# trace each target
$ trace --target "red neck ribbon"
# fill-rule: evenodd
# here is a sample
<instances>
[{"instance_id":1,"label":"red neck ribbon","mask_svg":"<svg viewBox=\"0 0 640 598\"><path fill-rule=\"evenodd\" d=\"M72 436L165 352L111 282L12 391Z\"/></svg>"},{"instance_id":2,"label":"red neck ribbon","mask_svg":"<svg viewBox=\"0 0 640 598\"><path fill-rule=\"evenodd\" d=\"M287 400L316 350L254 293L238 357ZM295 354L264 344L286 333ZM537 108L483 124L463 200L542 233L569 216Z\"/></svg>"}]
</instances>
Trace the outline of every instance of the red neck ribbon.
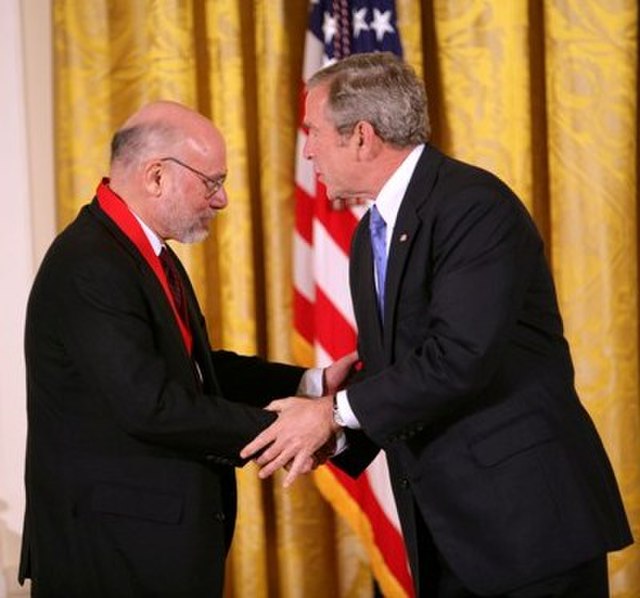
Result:
<instances>
[{"instance_id":1,"label":"red neck ribbon","mask_svg":"<svg viewBox=\"0 0 640 598\"><path fill-rule=\"evenodd\" d=\"M130 240L135 245L157 277L165 293L173 312L187 350L191 354L193 343L192 335L188 327L179 315L173 296L170 290L164 270L146 235L137 219L129 209L126 204L109 186L109 178L103 178L96 191L99 206Z\"/></svg>"}]
</instances>

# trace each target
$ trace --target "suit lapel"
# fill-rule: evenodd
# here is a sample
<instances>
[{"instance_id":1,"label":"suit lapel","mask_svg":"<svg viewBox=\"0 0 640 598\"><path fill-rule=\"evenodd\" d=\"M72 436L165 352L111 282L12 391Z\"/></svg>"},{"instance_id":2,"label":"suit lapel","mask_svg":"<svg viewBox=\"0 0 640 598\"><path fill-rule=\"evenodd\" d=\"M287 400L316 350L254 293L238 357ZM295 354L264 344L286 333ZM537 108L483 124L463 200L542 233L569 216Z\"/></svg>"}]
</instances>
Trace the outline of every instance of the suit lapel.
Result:
<instances>
[{"instance_id":1,"label":"suit lapel","mask_svg":"<svg viewBox=\"0 0 640 598\"><path fill-rule=\"evenodd\" d=\"M422 225L420 210L427 201L430 195L436 179L438 170L443 158L442 154L432 146L426 145L412 176L401 204L390 243L387 270L385 293L384 338L384 353L387 361L392 360L396 321L397 305L404 277L411 274L407 270L410 253Z\"/></svg>"},{"instance_id":2,"label":"suit lapel","mask_svg":"<svg viewBox=\"0 0 640 598\"><path fill-rule=\"evenodd\" d=\"M100 208L96 201L89 205L90 212L107 228L114 239L130 256L138 268L143 286L147 291L150 302L162 313L161 321L170 328L175 337L176 343L182 347L185 358L190 359L179 327L161 284L156 275L136 246L123 232Z\"/></svg>"},{"instance_id":3,"label":"suit lapel","mask_svg":"<svg viewBox=\"0 0 640 598\"><path fill-rule=\"evenodd\" d=\"M200 308L198 304L196 295L189 278L181 262L176 255L176 260L184 282L187 296L187 304L189 323L193 337L193 360L196 378L203 388L205 392L210 392L218 395L222 395L215 373L211 357L211 349L207 332L202 319Z\"/></svg>"},{"instance_id":4,"label":"suit lapel","mask_svg":"<svg viewBox=\"0 0 640 598\"><path fill-rule=\"evenodd\" d=\"M192 335L192 354L189 358L194 372L194 377L200 388L207 392L218 395L222 395L214 369L211 357L211 349L206 328L203 324L203 319L196 295L187 272L178 256L171 247L167 247L177 268L186 293L187 309L190 330Z\"/></svg>"},{"instance_id":5,"label":"suit lapel","mask_svg":"<svg viewBox=\"0 0 640 598\"><path fill-rule=\"evenodd\" d=\"M396 326L396 309L401 283L404 277L408 258L421 224L415 211L406 210L404 214L400 217L403 211L401 207L401 212L395 226L389 250L385 295L384 334L384 344L385 354L389 359L392 350L394 333Z\"/></svg>"}]
</instances>

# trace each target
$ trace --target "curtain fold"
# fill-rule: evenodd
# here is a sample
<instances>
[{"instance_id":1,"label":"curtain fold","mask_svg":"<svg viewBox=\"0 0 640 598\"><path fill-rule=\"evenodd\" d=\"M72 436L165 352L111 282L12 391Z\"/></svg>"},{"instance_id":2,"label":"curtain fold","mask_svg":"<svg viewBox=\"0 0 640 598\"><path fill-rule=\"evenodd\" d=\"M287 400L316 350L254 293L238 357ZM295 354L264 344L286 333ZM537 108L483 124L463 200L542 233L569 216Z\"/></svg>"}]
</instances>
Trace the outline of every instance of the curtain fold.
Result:
<instances>
[{"instance_id":1,"label":"curtain fold","mask_svg":"<svg viewBox=\"0 0 640 598\"><path fill-rule=\"evenodd\" d=\"M54 130L57 214L57 220L60 228L69 222L96 187L96 165L105 165L108 159L108 148L106 142L113 127L112 117L111 82L108 74L111 64L111 56L109 38L109 21L106 3L76 3L55 2L53 8L54 78ZM94 80L99 80L102 85L94 87ZM101 166L99 172L105 172Z\"/></svg>"},{"instance_id":2,"label":"curtain fold","mask_svg":"<svg viewBox=\"0 0 640 598\"><path fill-rule=\"evenodd\" d=\"M575 361L577 387L602 436L617 473L636 537L640 537L640 448L638 316L638 8L635 0L396 0L406 60L425 76L436 144L453 155L491 169L516 190L534 216L544 236ZM54 50L56 194L59 227L66 225L89 199L108 166L110 136L126 117L147 101L163 98L180 101L206 114L220 127L227 141L229 207L214 221L212 234L202 245L175 246L190 273L205 312L214 346L291 362L293 181L308 0L53 0ZM239 520L228 568L227 597L371 597L373 584L364 554L353 532L335 517L308 477L283 492L280 475L265 483L258 480L254 465L239 471ZM640 596L640 553L633 547L611 557L610 583L613 598Z\"/></svg>"},{"instance_id":3,"label":"curtain fold","mask_svg":"<svg viewBox=\"0 0 640 598\"><path fill-rule=\"evenodd\" d=\"M437 57L440 69L442 101L446 111L446 120L440 144L455 156L488 169L507 181L530 209L532 205L532 153L531 138L532 124L528 16L528 8L526 2L488 2L481 0L458 3L447 0L436 0L433 14L435 25Z\"/></svg>"},{"instance_id":4,"label":"curtain fold","mask_svg":"<svg viewBox=\"0 0 640 598\"><path fill-rule=\"evenodd\" d=\"M638 6L634 0L604 4L595 0L575 1L547 0L545 4L548 140L552 264L566 329L575 359L577 390L596 423L615 468L635 537L639 538L640 508L638 479L640 446L638 403L638 305L637 178ZM614 596L635 596L640 592L639 554L637 544L610 558L611 589Z\"/></svg>"}]
</instances>

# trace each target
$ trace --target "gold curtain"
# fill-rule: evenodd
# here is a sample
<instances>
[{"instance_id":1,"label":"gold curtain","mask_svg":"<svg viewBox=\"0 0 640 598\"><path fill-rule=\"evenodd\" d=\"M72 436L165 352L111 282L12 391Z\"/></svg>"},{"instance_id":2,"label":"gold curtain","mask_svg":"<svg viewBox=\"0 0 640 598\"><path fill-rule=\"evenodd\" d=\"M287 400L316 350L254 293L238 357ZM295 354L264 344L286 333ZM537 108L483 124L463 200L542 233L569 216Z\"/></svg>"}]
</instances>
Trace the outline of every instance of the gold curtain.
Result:
<instances>
[{"instance_id":1,"label":"gold curtain","mask_svg":"<svg viewBox=\"0 0 640 598\"><path fill-rule=\"evenodd\" d=\"M638 404L638 178L638 8L633 0L396 0L406 59L425 75L436 146L496 172L516 190L535 217L546 241L575 362L578 388L601 433L617 473L636 537L640 537L640 422ZM130 113L149 100L164 98L182 101L212 118L224 133L228 146L230 204L205 244L177 248L195 284L216 345L283 361L291 361L291 245L294 209L292 191L307 0L54 0L54 33L57 202L60 228L71 220L107 170L109 137ZM228 569L227 597L371 597L372 583L364 555L354 535L334 515L308 478L282 492L280 480L259 482L253 466L239 472L239 521ZM613 598L640 596L640 556L634 546L612 557L609 570Z\"/></svg>"}]
</instances>

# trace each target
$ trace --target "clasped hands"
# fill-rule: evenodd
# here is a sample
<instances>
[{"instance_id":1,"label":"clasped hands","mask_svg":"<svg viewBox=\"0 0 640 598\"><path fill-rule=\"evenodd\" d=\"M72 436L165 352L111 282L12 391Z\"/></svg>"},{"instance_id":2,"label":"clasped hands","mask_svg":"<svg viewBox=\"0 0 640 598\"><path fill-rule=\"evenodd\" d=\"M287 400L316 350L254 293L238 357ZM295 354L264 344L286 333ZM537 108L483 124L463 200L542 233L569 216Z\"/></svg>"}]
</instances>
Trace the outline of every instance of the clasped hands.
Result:
<instances>
[{"instance_id":1,"label":"clasped hands","mask_svg":"<svg viewBox=\"0 0 640 598\"><path fill-rule=\"evenodd\" d=\"M283 483L284 487L289 487L298 476L309 472L329 458L334 452L336 433L341 429L333 420L333 403L335 393L343 387L350 376L358 359L357 353L353 352L339 359L325 369L323 373L325 396L318 398L289 397L272 401L265 409L278 413L278 417L273 423L242 449L240 455L244 460L258 454L254 460L260 466L259 477L265 479L284 466L288 471Z\"/></svg>"}]
</instances>

